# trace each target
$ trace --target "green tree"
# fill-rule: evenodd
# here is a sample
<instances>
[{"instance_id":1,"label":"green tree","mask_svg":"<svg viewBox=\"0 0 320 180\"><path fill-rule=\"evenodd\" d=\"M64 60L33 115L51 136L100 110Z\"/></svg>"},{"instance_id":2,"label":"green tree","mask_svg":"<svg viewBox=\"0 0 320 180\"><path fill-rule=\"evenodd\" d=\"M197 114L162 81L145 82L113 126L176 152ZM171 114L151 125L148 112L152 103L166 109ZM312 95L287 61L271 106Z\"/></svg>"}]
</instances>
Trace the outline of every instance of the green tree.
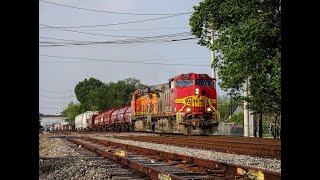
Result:
<instances>
[{"instance_id":1,"label":"green tree","mask_svg":"<svg viewBox=\"0 0 320 180\"><path fill-rule=\"evenodd\" d=\"M237 104L241 104L243 103L239 98L231 96L228 94L229 95L218 96L218 110L220 114L221 121L234 121L238 123L239 122L243 122L243 117L240 117L241 115L243 116L243 113L240 112L239 114L232 114L237 106L239 105ZM233 116L230 116L231 115Z\"/></svg>"},{"instance_id":2,"label":"green tree","mask_svg":"<svg viewBox=\"0 0 320 180\"><path fill-rule=\"evenodd\" d=\"M213 65L219 69L218 73L219 77L222 81L219 84L223 90L231 89L240 94L243 82L249 77L249 87L250 95L247 99L250 103L249 108L255 112L262 112L270 114L280 112L281 110L281 55L281 42L280 23L281 7L280 0L207 0L203 0L199 5L194 7L195 11L190 18L190 24L192 33L201 39L197 43L204 46L206 46L212 50L216 50L218 54ZM211 30L215 31L218 37L214 39L213 44L210 43L211 37L209 33Z\"/></svg>"},{"instance_id":3,"label":"green tree","mask_svg":"<svg viewBox=\"0 0 320 180\"><path fill-rule=\"evenodd\" d=\"M76 116L81 113L80 108L80 104L76 104L72 102L71 101L68 105L68 106L65 111L66 111L66 113L68 117L67 116L66 121L70 123L70 124L74 123L75 119Z\"/></svg>"},{"instance_id":4,"label":"green tree","mask_svg":"<svg viewBox=\"0 0 320 180\"><path fill-rule=\"evenodd\" d=\"M241 112L237 114L233 114L230 119L231 122L235 122L237 124L243 124L244 120L244 114L245 113Z\"/></svg>"},{"instance_id":5,"label":"green tree","mask_svg":"<svg viewBox=\"0 0 320 180\"><path fill-rule=\"evenodd\" d=\"M75 92L77 99L81 104L81 110L79 111L83 112L91 108L88 103L88 93L89 95L91 91L94 91L103 85L103 83L99 80L91 77L89 80L85 79L85 80L78 83L75 87Z\"/></svg>"},{"instance_id":6,"label":"green tree","mask_svg":"<svg viewBox=\"0 0 320 180\"><path fill-rule=\"evenodd\" d=\"M101 111L106 109L120 106L125 105L130 103L132 94L131 93L138 89L144 88L149 86L140 83L140 80L138 80L134 78L129 78L124 80L120 80L116 83L112 82L106 83L95 89L90 91L86 96L86 97L85 101L81 102L80 106L81 112L88 111L88 110L95 111Z\"/></svg>"},{"instance_id":7,"label":"green tree","mask_svg":"<svg viewBox=\"0 0 320 180\"><path fill-rule=\"evenodd\" d=\"M124 80L122 81L124 81L128 84L132 85L137 89L143 89L149 87L148 85L141 84L140 80L133 78L128 78Z\"/></svg>"},{"instance_id":8,"label":"green tree","mask_svg":"<svg viewBox=\"0 0 320 180\"><path fill-rule=\"evenodd\" d=\"M61 115L67 115L66 109L64 110L63 110Z\"/></svg>"},{"instance_id":9,"label":"green tree","mask_svg":"<svg viewBox=\"0 0 320 180\"><path fill-rule=\"evenodd\" d=\"M229 118L230 112L230 98L226 95L222 96L218 96L217 107L220 114L220 119L221 121L225 121Z\"/></svg>"}]
</instances>

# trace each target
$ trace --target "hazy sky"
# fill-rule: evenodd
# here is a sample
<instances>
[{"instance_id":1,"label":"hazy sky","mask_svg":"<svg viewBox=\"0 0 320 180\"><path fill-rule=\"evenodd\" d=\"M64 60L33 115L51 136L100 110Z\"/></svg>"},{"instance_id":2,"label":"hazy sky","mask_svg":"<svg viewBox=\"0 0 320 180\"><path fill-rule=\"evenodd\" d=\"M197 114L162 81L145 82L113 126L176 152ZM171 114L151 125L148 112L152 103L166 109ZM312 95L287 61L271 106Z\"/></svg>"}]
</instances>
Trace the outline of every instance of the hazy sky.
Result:
<instances>
[{"instance_id":1,"label":"hazy sky","mask_svg":"<svg viewBox=\"0 0 320 180\"><path fill-rule=\"evenodd\" d=\"M155 20L132 23L128 22L159 18L179 13L192 12L194 5L198 5L201 0L164 0L158 1L140 0L43 0L45 1L80 8L78 9L50 4L40 0L39 5L39 64L39 112L46 114L59 112L66 108L68 101L77 102L74 92L75 85L86 78L93 77L107 83L133 77L140 80L142 84L152 85L166 83L168 79L182 73L205 73L211 76L210 59L210 52L208 48L198 45L196 40L187 40L172 42L171 40L184 39L194 37L190 34L189 19L191 14L186 14ZM67 43L80 44L88 42L89 45L75 45L53 46L57 43ZM218 86L218 95L226 94ZM107 42L113 41L108 44L89 43L96 42ZM205 66L188 66L184 64L201 65ZM163 63L161 64L142 64L144 63ZM156 37L152 36L169 35L164 37ZM181 64L179 65L161 65L163 64ZM78 27L80 26L92 26L90 27ZM90 9L91 11L82 9Z\"/></svg>"}]
</instances>

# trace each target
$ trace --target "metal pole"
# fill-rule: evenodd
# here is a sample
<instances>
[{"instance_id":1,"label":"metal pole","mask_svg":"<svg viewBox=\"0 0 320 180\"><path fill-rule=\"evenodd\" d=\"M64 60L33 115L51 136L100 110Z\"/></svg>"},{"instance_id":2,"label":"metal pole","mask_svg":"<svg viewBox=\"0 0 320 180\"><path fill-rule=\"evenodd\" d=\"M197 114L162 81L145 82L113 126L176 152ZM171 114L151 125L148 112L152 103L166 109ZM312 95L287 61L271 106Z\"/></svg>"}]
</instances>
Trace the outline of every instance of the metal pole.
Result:
<instances>
[{"instance_id":1,"label":"metal pole","mask_svg":"<svg viewBox=\"0 0 320 180\"><path fill-rule=\"evenodd\" d=\"M248 102L246 101L244 101L244 108L243 106L244 112L244 137L248 137L249 135L249 111L247 107L248 106ZM247 78L243 84L244 97L248 97L248 80Z\"/></svg>"},{"instance_id":2,"label":"metal pole","mask_svg":"<svg viewBox=\"0 0 320 180\"><path fill-rule=\"evenodd\" d=\"M262 117L262 112L260 112L259 126L259 138L262 138L262 121L263 115Z\"/></svg>"},{"instance_id":3,"label":"metal pole","mask_svg":"<svg viewBox=\"0 0 320 180\"><path fill-rule=\"evenodd\" d=\"M211 64L213 64L215 56L215 53L213 49L211 51ZM214 31L212 29L211 34L211 45L213 46L214 35ZM215 68L213 65L212 70L212 78L216 79ZM216 80L214 80L214 87L216 87Z\"/></svg>"},{"instance_id":4,"label":"metal pole","mask_svg":"<svg viewBox=\"0 0 320 180\"><path fill-rule=\"evenodd\" d=\"M230 117L232 114L232 95L230 93Z\"/></svg>"}]
</instances>

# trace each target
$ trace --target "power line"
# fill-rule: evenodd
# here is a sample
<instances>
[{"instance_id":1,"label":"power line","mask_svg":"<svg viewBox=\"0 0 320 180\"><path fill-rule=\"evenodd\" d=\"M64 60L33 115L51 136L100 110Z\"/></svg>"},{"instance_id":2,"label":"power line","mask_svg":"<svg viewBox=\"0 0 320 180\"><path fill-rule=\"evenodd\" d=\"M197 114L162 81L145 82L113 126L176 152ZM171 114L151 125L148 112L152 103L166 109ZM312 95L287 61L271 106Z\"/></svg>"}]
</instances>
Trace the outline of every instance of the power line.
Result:
<instances>
[{"instance_id":1,"label":"power line","mask_svg":"<svg viewBox=\"0 0 320 180\"><path fill-rule=\"evenodd\" d=\"M118 60L119 61L109 60L98 59L90 58L85 58L71 57L59 56L45 55L41 55L39 56L52 57L59 58L74 59L91 60L101 61L108 62L126 63L140 64L144 64L161 65L173 65L190 66L199 66L206 67L211 65L207 65L191 64L175 64L159 63L151 63L138 61L134 61Z\"/></svg>"},{"instance_id":2,"label":"power line","mask_svg":"<svg viewBox=\"0 0 320 180\"><path fill-rule=\"evenodd\" d=\"M71 40L65 39L55 38L47 37L39 36L39 38L46 39L57 40L68 41L77 42L77 40Z\"/></svg>"},{"instance_id":3,"label":"power line","mask_svg":"<svg viewBox=\"0 0 320 180\"><path fill-rule=\"evenodd\" d=\"M167 16L163 17L148 19L140 20L136 21L132 21L126 22L116 23L100 25L93 25L77 26L67 26L55 27L58 28L75 28L92 27L109 26L118 25L129 24L143 22L152 21L156 20L169 18L182 15L185 14L189 14L193 12L189 12L187 13L182 13L174 15ZM42 28L51 28L49 27L39 27ZM42 25L41 23L40 25Z\"/></svg>"},{"instance_id":4,"label":"power line","mask_svg":"<svg viewBox=\"0 0 320 180\"><path fill-rule=\"evenodd\" d=\"M63 102L57 102L45 101L40 99L38 100L44 103L53 104L66 104L69 103L65 101Z\"/></svg>"},{"instance_id":5,"label":"power line","mask_svg":"<svg viewBox=\"0 0 320 180\"><path fill-rule=\"evenodd\" d=\"M160 39L156 38L152 39L138 40L132 39L128 39L112 41L81 41L61 39L52 38L50 39L66 41L70 41L71 42L66 42L48 41L39 41L39 43L50 45L82 45L101 44L121 44L140 43L155 43L168 42L183 41L188 40L199 39L194 37L181 39L169 39L169 37L163 37ZM168 39L163 39L166 38Z\"/></svg>"},{"instance_id":6,"label":"power line","mask_svg":"<svg viewBox=\"0 0 320 180\"><path fill-rule=\"evenodd\" d=\"M209 59L211 58L206 56L203 56L199 57L184 57L174 58L170 58L154 59L132 59L126 61L162 61L171 60L186 59ZM91 60L90 58L90 61L102 61L100 60ZM44 55L42 56L47 56L48 55ZM123 59L119 59L117 60L121 60ZM106 60L101 60L104 61ZM39 55L41 56L43 55Z\"/></svg>"},{"instance_id":7,"label":"power line","mask_svg":"<svg viewBox=\"0 0 320 180\"><path fill-rule=\"evenodd\" d=\"M191 35L190 32L182 32L170 34L165 34L153 36L125 36L109 35L105 34L87 33L87 32L72 30L64 29L62 30L69 31L79 33L94 35L106 36L117 37L124 37L135 38L133 39L123 39L122 41L134 40L141 39L154 39L170 37L178 37L182 36ZM39 36L39 38L48 39L58 40L69 41L76 41L78 40L73 40L61 39L49 37ZM82 42L89 42L87 41L79 41ZM63 28L58 28L61 29Z\"/></svg>"},{"instance_id":8,"label":"power line","mask_svg":"<svg viewBox=\"0 0 320 180\"><path fill-rule=\"evenodd\" d=\"M57 97L53 97L44 95L39 93L40 96L43 97L49 98L60 99L65 99L71 97L71 96Z\"/></svg>"},{"instance_id":9,"label":"power line","mask_svg":"<svg viewBox=\"0 0 320 180\"><path fill-rule=\"evenodd\" d=\"M194 59L210 59L210 57L187 57L183 58L169 58L165 59L167 58L161 59L149 59L146 61L159 61L174 60L185 59L183 60ZM92 62L105 62L105 59L104 61L96 60L84 60L80 61L71 61L73 62L67 61L47 61L43 62L43 61L40 63L75 63ZM143 61L145 60L132 59L129 61Z\"/></svg>"},{"instance_id":10,"label":"power line","mask_svg":"<svg viewBox=\"0 0 320 180\"><path fill-rule=\"evenodd\" d=\"M60 107L61 108L61 105L53 105L51 106L49 105L49 106L45 106L45 107L52 107L53 108L53 107ZM41 105L40 107L42 107ZM42 104L41 104L42 105Z\"/></svg>"},{"instance_id":11,"label":"power line","mask_svg":"<svg viewBox=\"0 0 320 180\"><path fill-rule=\"evenodd\" d=\"M39 0L42 2L64 7L72 8L80 10L84 10L88 11L97 12L113 14L117 14L130 15L170 15L185 14L183 13L167 14L163 14L149 13L151 14L145 13L146 14L140 13L135 13L121 12L105 11L101 10L91 9L76 7L62 4L50 2L42 0ZM191 13L193 12L188 12Z\"/></svg>"},{"instance_id":12,"label":"power line","mask_svg":"<svg viewBox=\"0 0 320 180\"><path fill-rule=\"evenodd\" d=\"M60 27L56 27L43 24L39 24L44 26L46 27L55 28L53 29L58 29L66 31L78 33L92 35L106 36L115 37L127 37L134 38L131 36L123 36L111 35L103 34L91 33L80 31L65 29Z\"/></svg>"},{"instance_id":13,"label":"power line","mask_svg":"<svg viewBox=\"0 0 320 180\"><path fill-rule=\"evenodd\" d=\"M41 90L53 93L66 93L71 91L71 90L60 92L62 91L52 91L41 88L38 88Z\"/></svg>"},{"instance_id":14,"label":"power line","mask_svg":"<svg viewBox=\"0 0 320 180\"><path fill-rule=\"evenodd\" d=\"M171 28L151 28L147 29L149 28L145 29L104 29L100 30L95 29L81 30L84 31L142 31L147 30L149 31L154 30L158 30L173 29L180 29L191 28L189 27L173 27ZM43 29L40 31L61 31L63 30L55 29Z\"/></svg>"},{"instance_id":15,"label":"power line","mask_svg":"<svg viewBox=\"0 0 320 180\"><path fill-rule=\"evenodd\" d=\"M129 39L129 40L112 41L100 42L74 42L70 43L60 42L46 42L40 41L40 43L43 43L38 46L40 47L50 47L69 46L74 46L93 45L112 44L126 44L145 43L169 43L173 42L191 40L198 39L200 38L196 38L192 37L193 38L175 39L162 39L156 40L158 39L152 40L153 39L147 40L136 40L134 41ZM46 44L48 45L43 45Z\"/></svg>"},{"instance_id":16,"label":"power line","mask_svg":"<svg viewBox=\"0 0 320 180\"><path fill-rule=\"evenodd\" d=\"M183 44L187 44L191 43L195 44L198 42L190 42L192 41L186 42L178 42L166 41L164 42L140 42L124 43L118 43L94 44L89 44L92 45L104 45L121 46L132 46L133 43L135 45L133 46L142 45L147 45L145 44L152 45L163 45L167 46L168 45ZM43 48L50 47L80 47L77 45L70 45L66 44L64 45L39 45L39 47L45 47ZM193 39L188 39L191 40ZM185 41L187 40L182 40ZM196 37L195 39L197 39Z\"/></svg>"},{"instance_id":17,"label":"power line","mask_svg":"<svg viewBox=\"0 0 320 180\"><path fill-rule=\"evenodd\" d=\"M46 107L40 107L38 108L45 109L61 109L58 107L59 108Z\"/></svg>"},{"instance_id":18,"label":"power line","mask_svg":"<svg viewBox=\"0 0 320 180\"><path fill-rule=\"evenodd\" d=\"M190 32L184 32L172 34L161 35L155 36L140 37L134 36L123 36L111 35L103 34L91 33L80 31L66 29L58 27L51 26L43 24L39 24L47 27L49 27L57 29L61 29L61 30L73 32L78 33L92 35L106 36L115 37L122 37L137 38L151 38L160 37L167 36L171 36L179 34L186 34L186 33L190 34Z\"/></svg>"},{"instance_id":19,"label":"power line","mask_svg":"<svg viewBox=\"0 0 320 180\"><path fill-rule=\"evenodd\" d=\"M118 44L123 45L127 44L146 43L168 43L180 41L193 40L198 38L185 38L183 39L172 39L154 40L136 41L116 41L98 42L99 41L86 42L76 41L68 43L66 42L57 42L43 41L39 41L39 47L43 47L60 46L69 46L76 45L74 46L92 45L97 45L114 44Z\"/></svg>"}]
</instances>

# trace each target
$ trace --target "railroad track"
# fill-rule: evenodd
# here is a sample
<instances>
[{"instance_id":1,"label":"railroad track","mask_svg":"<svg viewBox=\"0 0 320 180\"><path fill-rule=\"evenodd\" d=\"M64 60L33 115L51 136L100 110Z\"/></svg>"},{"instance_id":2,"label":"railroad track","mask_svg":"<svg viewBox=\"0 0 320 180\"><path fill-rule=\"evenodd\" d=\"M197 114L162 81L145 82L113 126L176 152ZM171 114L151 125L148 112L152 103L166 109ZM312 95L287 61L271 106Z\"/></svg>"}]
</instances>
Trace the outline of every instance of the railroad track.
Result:
<instances>
[{"instance_id":1,"label":"railroad track","mask_svg":"<svg viewBox=\"0 0 320 180\"><path fill-rule=\"evenodd\" d=\"M66 140L63 140L66 145L73 149L80 154L80 156L76 156L56 157L39 157L40 161L44 161L48 160L53 162L53 163L61 161L61 159L66 159L66 160L70 158L72 159L76 158L90 160L90 162L99 164L99 166L103 165L103 166L108 173L107 172L105 177L100 177L103 179L115 179L122 180L126 179L135 180L145 180L147 179L145 174L140 173L129 168L123 167L123 165L116 163L111 160L107 160L93 152L85 148L79 147L78 145ZM48 138L76 138L78 137L66 135L63 136L55 135Z\"/></svg>"},{"instance_id":2,"label":"railroad track","mask_svg":"<svg viewBox=\"0 0 320 180\"><path fill-rule=\"evenodd\" d=\"M281 174L265 170L237 165L221 162L203 159L166 152L118 143L110 141L86 137L79 138L68 138L69 141L85 148L100 155L101 156L113 160L141 173L146 174L146 179L175 179L179 180L186 179L241 179L251 179L276 180L281 179Z\"/></svg>"},{"instance_id":3,"label":"railroad track","mask_svg":"<svg viewBox=\"0 0 320 180\"><path fill-rule=\"evenodd\" d=\"M205 149L215 150L225 152L241 154L246 154L263 157L270 157L274 158L281 159L281 141L272 139L267 140L263 139L255 138L252 139L250 138L234 137L220 136L113 136L116 138L125 140L129 140L149 142L164 144L168 144L172 145L193 147Z\"/></svg>"}]
</instances>

